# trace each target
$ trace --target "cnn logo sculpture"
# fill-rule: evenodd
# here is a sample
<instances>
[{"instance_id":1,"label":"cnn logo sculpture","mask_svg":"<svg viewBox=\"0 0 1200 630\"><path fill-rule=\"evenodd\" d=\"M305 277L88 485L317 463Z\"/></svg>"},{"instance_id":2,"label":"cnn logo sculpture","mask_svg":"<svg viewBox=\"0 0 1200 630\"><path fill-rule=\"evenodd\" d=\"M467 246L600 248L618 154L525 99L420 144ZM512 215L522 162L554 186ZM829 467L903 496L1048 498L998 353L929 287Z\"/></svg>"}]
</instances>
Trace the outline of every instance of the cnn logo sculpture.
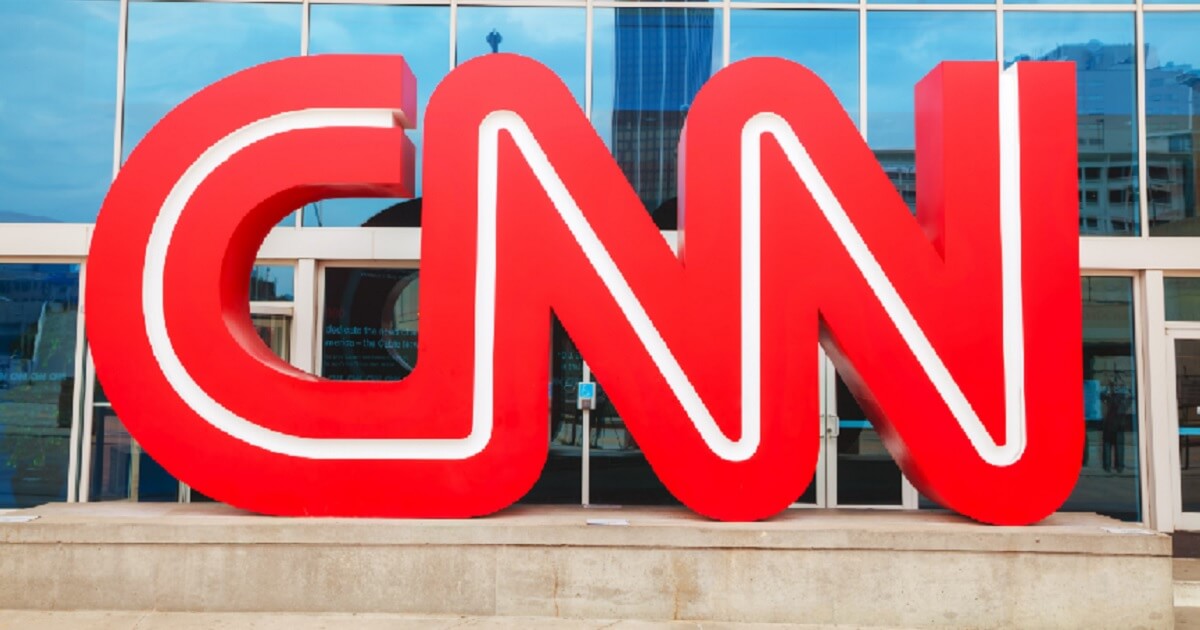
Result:
<instances>
[{"instance_id":1,"label":"cnn logo sculpture","mask_svg":"<svg viewBox=\"0 0 1200 630\"><path fill-rule=\"evenodd\" d=\"M549 69L527 58L497 53L462 65L440 83L426 116L418 365L400 382L335 382L301 372L272 355L251 326L247 296L254 255L273 225L304 203L337 196L413 196L414 150L404 131L417 121L415 79L400 56L321 56L286 59L246 70L208 87L170 112L134 151L110 190L96 226L88 267L86 325L104 389L131 433L168 471L209 496L253 511L285 515L470 517L502 510L531 489L547 460L550 313L562 320L665 486L690 509L719 520L760 520L786 509L810 484L818 459L817 343L825 348L908 478L929 498L981 522L1024 525L1061 507L1079 475L1083 437L1080 285L1078 263L1074 70L1068 63L1020 63L1001 73L994 63L943 63L917 86L918 213L914 219L826 84L800 65L777 59L750 59L719 71L697 95L680 141L680 252L672 252L567 89Z\"/></svg>"}]
</instances>

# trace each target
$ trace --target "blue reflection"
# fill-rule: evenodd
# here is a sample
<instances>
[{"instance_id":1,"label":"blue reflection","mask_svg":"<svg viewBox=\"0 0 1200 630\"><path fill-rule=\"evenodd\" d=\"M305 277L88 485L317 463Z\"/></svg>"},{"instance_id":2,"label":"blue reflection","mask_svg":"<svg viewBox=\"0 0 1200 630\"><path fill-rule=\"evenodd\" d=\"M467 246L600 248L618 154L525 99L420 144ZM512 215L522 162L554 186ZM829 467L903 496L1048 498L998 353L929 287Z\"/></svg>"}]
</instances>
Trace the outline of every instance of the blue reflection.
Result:
<instances>
[{"instance_id":1,"label":"blue reflection","mask_svg":"<svg viewBox=\"0 0 1200 630\"><path fill-rule=\"evenodd\" d=\"M594 28L592 122L644 204L653 214L660 227L673 228L676 216L677 149L684 118L696 93L721 66L722 55L720 14L710 9L671 8L595 9L593 20Z\"/></svg>"},{"instance_id":2,"label":"blue reflection","mask_svg":"<svg viewBox=\"0 0 1200 630\"><path fill-rule=\"evenodd\" d=\"M867 93L868 97L867 136L870 145L888 176L911 211L915 212L916 198L914 91L915 85L940 63L948 61L995 60L995 16L991 13L905 12L868 13Z\"/></svg>"},{"instance_id":3,"label":"blue reflection","mask_svg":"<svg viewBox=\"0 0 1200 630\"><path fill-rule=\"evenodd\" d=\"M1072 61L1076 67L1080 193L1080 234L1137 235L1139 228L1135 68L1134 21L1131 14L1099 13L1009 13L1005 17L1005 64L1023 60Z\"/></svg>"},{"instance_id":4,"label":"blue reflection","mask_svg":"<svg viewBox=\"0 0 1200 630\"><path fill-rule=\"evenodd\" d=\"M1090 4L1132 4L1135 0L1075 0L1075 2ZM1005 4L1059 4L1058 0L1004 0Z\"/></svg>"},{"instance_id":5,"label":"blue reflection","mask_svg":"<svg viewBox=\"0 0 1200 630\"><path fill-rule=\"evenodd\" d=\"M423 115L431 93L449 70L449 7L419 6L380 6L316 5L310 10L309 54L332 53L390 53L403 55L417 79L419 116ZM304 226L410 225L415 227L420 224L419 202L402 202L398 200L363 199L332 199L306 206L303 221ZM422 125L418 120L417 128L406 132L416 147L418 157L422 146ZM422 173L422 160L418 159L416 166L416 195L420 196Z\"/></svg>"},{"instance_id":6,"label":"blue reflection","mask_svg":"<svg viewBox=\"0 0 1200 630\"><path fill-rule=\"evenodd\" d=\"M996 55L994 15L989 12L959 13L937 12L888 12L868 14L867 31L868 140L875 150L912 150L914 146L914 87L938 64L947 61L994 60Z\"/></svg>"},{"instance_id":7,"label":"blue reflection","mask_svg":"<svg viewBox=\"0 0 1200 630\"><path fill-rule=\"evenodd\" d=\"M72 0L45 0L37 2L6 2L0 5L0 134L0 222L93 222L112 176L119 7L115 0L90 1Z\"/></svg>"},{"instance_id":8,"label":"blue reflection","mask_svg":"<svg viewBox=\"0 0 1200 630\"><path fill-rule=\"evenodd\" d=\"M1196 188L1197 148L1195 140L1195 121L1200 114L1200 41L1196 35L1200 30L1200 13L1182 13L1160 14L1148 13L1144 19L1144 31L1147 44L1146 78L1148 198L1149 228L1151 236L1200 236L1200 203Z\"/></svg>"},{"instance_id":9,"label":"blue reflection","mask_svg":"<svg viewBox=\"0 0 1200 630\"><path fill-rule=\"evenodd\" d=\"M72 425L76 346L76 326L79 298L79 264L1 264L0 269L0 507L26 506L66 499L70 433Z\"/></svg>"},{"instance_id":10,"label":"blue reflection","mask_svg":"<svg viewBox=\"0 0 1200 630\"><path fill-rule=\"evenodd\" d=\"M487 7L459 7L457 14L456 59L459 64L478 56L492 52L494 43L499 52L517 53L535 59L553 70L563 81L582 108L585 98L586 13L583 8Z\"/></svg>"},{"instance_id":11,"label":"blue reflection","mask_svg":"<svg viewBox=\"0 0 1200 630\"><path fill-rule=\"evenodd\" d=\"M294 282L295 268L291 265L255 265L252 269L250 287L250 301L292 301L294 297Z\"/></svg>"},{"instance_id":12,"label":"blue reflection","mask_svg":"<svg viewBox=\"0 0 1200 630\"><path fill-rule=\"evenodd\" d=\"M803 64L823 79L831 88L843 107L857 124L859 117L859 24L857 11L826 11L738 10L731 13L731 61L760 56L782 57Z\"/></svg>"},{"instance_id":13,"label":"blue reflection","mask_svg":"<svg viewBox=\"0 0 1200 630\"><path fill-rule=\"evenodd\" d=\"M300 51L302 10L299 5L133 2L129 5L123 159L154 124L175 106L202 88L237 71L271 60L298 55Z\"/></svg>"}]
</instances>

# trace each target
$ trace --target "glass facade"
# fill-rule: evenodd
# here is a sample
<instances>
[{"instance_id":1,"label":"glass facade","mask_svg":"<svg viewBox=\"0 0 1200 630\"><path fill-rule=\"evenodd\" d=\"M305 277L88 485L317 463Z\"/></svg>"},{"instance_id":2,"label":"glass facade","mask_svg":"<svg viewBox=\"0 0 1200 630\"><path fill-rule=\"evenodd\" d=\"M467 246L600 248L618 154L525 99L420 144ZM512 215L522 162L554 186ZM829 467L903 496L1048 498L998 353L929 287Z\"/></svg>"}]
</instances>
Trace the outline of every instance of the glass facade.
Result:
<instances>
[{"instance_id":1,"label":"glass facade","mask_svg":"<svg viewBox=\"0 0 1200 630\"><path fill-rule=\"evenodd\" d=\"M1200 26L1200 13L1146 15L1144 26L1146 37L1146 119L1148 210L1150 234L1156 236L1200 236L1200 201L1197 197L1197 153L1200 149L1197 139L1197 121L1200 114L1200 55L1200 43L1194 35Z\"/></svg>"},{"instance_id":2,"label":"glass facade","mask_svg":"<svg viewBox=\"0 0 1200 630\"><path fill-rule=\"evenodd\" d=\"M343 53L390 54L402 53L417 79L419 113L424 111L433 90L450 69L450 6L395 6L315 5L310 8L308 47L309 54ZM416 199L342 199L324 200L305 206L302 224L313 227L339 227L368 226L411 227L420 226L420 206L422 161L418 160L416 166ZM419 155L422 145L422 130L420 126L407 133Z\"/></svg>"},{"instance_id":3,"label":"glass facade","mask_svg":"<svg viewBox=\"0 0 1200 630\"><path fill-rule=\"evenodd\" d=\"M1130 520L1140 519L1140 472L1138 409L1138 380L1135 341L1133 282L1129 277L1084 277L1081 282L1083 302L1083 383L1085 434L1082 457L1083 468L1075 488L1064 509L1095 512Z\"/></svg>"},{"instance_id":4,"label":"glass facade","mask_svg":"<svg viewBox=\"0 0 1200 630\"><path fill-rule=\"evenodd\" d=\"M594 38L591 114L593 125L611 150L618 165L660 227L672 230L677 222L677 184L676 151L686 113L699 89L721 66L721 12L706 8L632 8L599 9L594 12L595 33Z\"/></svg>"},{"instance_id":5,"label":"glass facade","mask_svg":"<svg viewBox=\"0 0 1200 630\"><path fill-rule=\"evenodd\" d=\"M928 11L924 12L891 12L869 13L867 19L867 139L877 158L904 201L915 214L916 208L915 134L913 86L942 60L995 60L995 16L989 13ZM929 40L927 34L932 32L945 33L945 37Z\"/></svg>"},{"instance_id":6,"label":"glass facade","mask_svg":"<svg viewBox=\"0 0 1200 630\"><path fill-rule=\"evenodd\" d=\"M80 265L66 264L0 264L0 507L20 507L67 498L69 441L74 414Z\"/></svg>"},{"instance_id":7,"label":"glass facade","mask_svg":"<svg viewBox=\"0 0 1200 630\"><path fill-rule=\"evenodd\" d=\"M93 222L113 174L113 138L117 96L119 1L46 0L0 3L0 107L0 223L25 222Z\"/></svg>"},{"instance_id":8,"label":"glass facade","mask_svg":"<svg viewBox=\"0 0 1200 630\"><path fill-rule=\"evenodd\" d=\"M161 116L200 88L228 74L266 61L300 54L403 53L417 76L421 110L450 68L494 51L519 53L542 61L561 77L660 228L671 231L678 223L676 143L695 94L724 65L753 56L779 56L803 63L824 79L855 122L904 201L915 209L913 85L942 60L1057 60L1074 62L1078 88L1079 234L1108 242L1173 241L1200 235L1197 163L1200 4L1085 0L1037 8L1038 1L960 2L870 0L866 3L742 2L591 3L563 0L554 6L432 1L423 5L402 3L101 0L11 0L0 5L0 230L93 222L114 171ZM63 257L12 250L0 242L0 507L71 498L174 501L189 494L133 442L97 384L82 382L84 343L76 334L87 251ZM300 247L255 267L251 280L252 320L265 345L303 369L337 379L401 379L416 366L418 260L389 258L384 246L333 228L413 228L421 224L420 159L414 199L341 199L311 204L285 225L336 246ZM1173 261L1162 285L1166 324L1135 318L1144 289L1157 288L1154 263L1097 266L1120 274L1083 277L1085 443L1082 447L1083 474L1065 509L1096 511L1132 520L1144 519L1148 446L1138 442L1147 423L1167 423L1166 417L1144 417L1148 392L1167 383L1146 382L1145 353L1158 346L1140 341L1175 324L1200 321L1199 254L1194 261ZM577 503L584 500L583 449L590 451L587 494L591 503L671 503L603 390L586 432L574 396L587 367L565 331L553 324L549 463L527 502ZM917 505L865 417L844 389L833 388L839 435L826 446L831 505ZM1199 352L1185 339L1169 345L1178 370ZM1179 415L1180 456L1187 456L1194 417ZM408 135L421 150L420 124ZM818 503L812 487L800 503Z\"/></svg>"},{"instance_id":9,"label":"glass facade","mask_svg":"<svg viewBox=\"0 0 1200 630\"><path fill-rule=\"evenodd\" d=\"M1005 13L1005 63L1026 60L1066 61L1074 62L1076 70L1079 161L1080 233L1087 235L1135 235L1140 234L1139 171L1136 83L1137 49L1134 43L1134 15L1120 13L1039 12L1035 13Z\"/></svg>"}]
</instances>

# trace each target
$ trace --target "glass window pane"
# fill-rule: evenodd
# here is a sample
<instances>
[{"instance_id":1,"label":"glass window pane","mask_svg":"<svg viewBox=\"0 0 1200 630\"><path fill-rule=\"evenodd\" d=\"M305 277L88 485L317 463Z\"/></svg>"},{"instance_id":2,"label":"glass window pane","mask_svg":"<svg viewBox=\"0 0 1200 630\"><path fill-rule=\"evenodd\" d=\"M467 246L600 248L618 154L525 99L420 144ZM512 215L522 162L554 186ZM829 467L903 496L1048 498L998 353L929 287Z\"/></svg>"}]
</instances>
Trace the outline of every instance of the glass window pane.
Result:
<instances>
[{"instance_id":1,"label":"glass window pane","mask_svg":"<svg viewBox=\"0 0 1200 630\"><path fill-rule=\"evenodd\" d=\"M860 505L865 506L898 505L902 504L903 477L900 468L884 445L881 437L873 428L864 411L851 393L841 376L836 375L836 410L839 427L836 439L836 493L836 504L840 506Z\"/></svg>"},{"instance_id":2,"label":"glass window pane","mask_svg":"<svg viewBox=\"0 0 1200 630\"><path fill-rule=\"evenodd\" d=\"M521 499L521 503L540 504L578 504L582 502L582 449L585 439L582 422L582 413L577 407L577 388L582 376L583 361L578 351L556 317L554 317L551 340L550 427L550 443L546 464L533 488Z\"/></svg>"},{"instance_id":3,"label":"glass window pane","mask_svg":"<svg viewBox=\"0 0 1200 630\"><path fill-rule=\"evenodd\" d=\"M1055 0L1004 0L1004 4L1062 4ZM1075 0L1076 3L1107 4L1132 4L1135 0Z\"/></svg>"},{"instance_id":4,"label":"glass window pane","mask_svg":"<svg viewBox=\"0 0 1200 630\"><path fill-rule=\"evenodd\" d=\"M943 61L995 60L995 16L991 13L903 12L874 12L868 14L867 57L868 141L881 165L912 212L916 211L914 92L916 84Z\"/></svg>"},{"instance_id":5,"label":"glass window pane","mask_svg":"<svg viewBox=\"0 0 1200 630\"><path fill-rule=\"evenodd\" d=\"M418 80L418 116L422 116L432 92L449 70L449 6L383 6L313 5L310 11L309 54L334 53L381 53L402 54ZM416 200L382 199L330 199L307 205L302 224L307 227L333 226L338 227L361 226L416 227L420 225L420 205L422 160L418 159L416 165ZM419 157L422 144L422 123L418 121L417 128L406 131L417 150Z\"/></svg>"},{"instance_id":6,"label":"glass window pane","mask_svg":"<svg viewBox=\"0 0 1200 630\"><path fill-rule=\"evenodd\" d=\"M738 10L731 13L731 62L751 57L781 57L804 65L821 77L831 88L842 105L857 123L859 119L859 39L859 23L857 11L796 11L774 10Z\"/></svg>"},{"instance_id":7,"label":"glass window pane","mask_svg":"<svg viewBox=\"0 0 1200 630\"><path fill-rule=\"evenodd\" d=\"M1166 277L1164 281L1165 303L1165 320L1170 321L1200 321L1200 277Z\"/></svg>"},{"instance_id":8,"label":"glass window pane","mask_svg":"<svg viewBox=\"0 0 1200 630\"><path fill-rule=\"evenodd\" d=\"M1200 448L1200 399L1200 339L1174 339L1175 407L1177 411L1180 455L1180 481L1181 507L1184 512L1200 512ZM1192 465L1192 450L1197 450L1198 464Z\"/></svg>"},{"instance_id":9,"label":"glass window pane","mask_svg":"<svg viewBox=\"0 0 1200 630\"><path fill-rule=\"evenodd\" d=\"M929 4L933 5L940 4L995 4L995 0L902 0L867 0L872 4ZM1013 0L1005 0L1008 1L1015 1Z\"/></svg>"},{"instance_id":10,"label":"glass window pane","mask_svg":"<svg viewBox=\"0 0 1200 630\"><path fill-rule=\"evenodd\" d=\"M418 305L419 275L417 269L360 268L327 268L325 272L323 323L321 335L321 375L328 379L379 381L399 380L410 374L417 362Z\"/></svg>"},{"instance_id":11,"label":"glass window pane","mask_svg":"<svg viewBox=\"0 0 1200 630\"><path fill-rule=\"evenodd\" d=\"M175 106L202 88L237 71L271 60L298 55L300 50L302 8L298 5L279 4L131 2L129 8L123 156L127 157L137 143L162 116Z\"/></svg>"},{"instance_id":12,"label":"glass window pane","mask_svg":"<svg viewBox=\"0 0 1200 630\"><path fill-rule=\"evenodd\" d=\"M291 334L291 327L292 319L290 315L251 313L252 324L263 343L275 354L285 362L290 361Z\"/></svg>"},{"instance_id":13,"label":"glass window pane","mask_svg":"<svg viewBox=\"0 0 1200 630\"><path fill-rule=\"evenodd\" d=\"M596 9L594 15L592 123L613 154L619 166L661 229L675 229L677 221L677 150L684 119L696 92L722 66L721 14L709 9L673 8L632 8Z\"/></svg>"},{"instance_id":14,"label":"glass window pane","mask_svg":"<svg viewBox=\"0 0 1200 630\"><path fill-rule=\"evenodd\" d=\"M468 6L459 8L457 14L456 59L458 64L491 52L516 53L530 57L549 67L561 78L582 108L585 91L586 12L581 8L501 7Z\"/></svg>"},{"instance_id":15,"label":"glass window pane","mask_svg":"<svg viewBox=\"0 0 1200 630\"><path fill-rule=\"evenodd\" d=\"M114 0L44 0L33 2L0 2L0 124L0 222L93 222L112 177L119 4Z\"/></svg>"},{"instance_id":16,"label":"glass window pane","mask_svg":"<svg viewBox=\"0 0 1200 630\"><path fill-rule=\"evenodd\" d=\"M79 266L71 264L0 264L0 508L21 507L66 499L70 433L72 421L79 289Z\"/></svg>"},{"instance_id":17,"label":"glass window pane","mask_svg":"<svg viewBox=\"0 0 1200 630\"><path fill-rule=\"evenodd\" d=\"M94 410L92 435L91 476L88 501L126 500L133 498L140 502L176 502L179 496L179 482L164 469L134 441L110 405L97 403Z\"/></svg>"},{"instance_id":18,"label":"glass window pane","mask_svg":"<svg viewBox=\"0 0 1200 630\"><path fill-rule=\"evenodd\" d=\"M1196 126L1200 109L1200 40L1200 13L1178 13L1164 14L1148 13L1143 20L1147 46L1146 73L1146 104L1149 232L1153 236L1200 236L1200 201L1197 197L1197 155L1200 150Z\"/></svg>"},{"instance_id":19,"label":"glass window pane","mask_svg":"<svg viewBox=\"0 0 1200 630\"><path fill-rule=\"evenodd\" d=\"M252 268L250 287L250 301L272 301L289 302L294 299L294 267L290 265L257 265Z\"/></svg>"},{"instance_id":20,"label":"glass window pane","mask_svg":"<svg viewBox=\"0 0 1200 630\"><path fill-rule=\"evenodd\" d=\"M1005 16L1005 64L1023 60L1071 61L1076 64L1077 81L1080 212L1080 233L1088 235L1139 235L1138 170L1136 115L1134 24L1132 13L1066 13L1044 12L1029 13L1007 12Z\"/></svg>"},{"instance_id":21,"label":"glass window pane","mask_svg":"<svg viewBox=\"0 0 1200 630\"><path fill-rule=\"evenodd\" d=\"M1124 277L1083 277L1082 282L1083 308L1083 382L1085 434L1082 457L1083 465L1077 485L1061 510L1095 512L1127 520L1138 520L1140 516L1140 463L1138 458L1137 381L1135 357L1132 279Z\"/></svg>"}]
</instances>

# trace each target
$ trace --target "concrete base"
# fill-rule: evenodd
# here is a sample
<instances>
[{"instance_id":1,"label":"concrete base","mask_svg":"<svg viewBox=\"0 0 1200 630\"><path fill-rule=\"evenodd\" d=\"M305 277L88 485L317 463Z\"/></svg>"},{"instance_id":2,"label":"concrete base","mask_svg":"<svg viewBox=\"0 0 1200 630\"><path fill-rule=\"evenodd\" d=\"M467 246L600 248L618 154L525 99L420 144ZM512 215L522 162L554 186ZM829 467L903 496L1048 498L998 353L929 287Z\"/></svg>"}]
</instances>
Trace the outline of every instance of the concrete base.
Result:
<instances>
[{"instance_id":1,"label":"concrete base","mask_svg":"<svg viewBox=\"0 0 1200 630\"><path fill-rule=\"evenodd\" d=\"M985 527L951 515L925 512L796 510L762 523L716 523L678 509L515 508L490 518L461 521L417 521L273 518L246 514L220 505L126 504L55 504L8 514L39 516L26 523L0 523L0 609L348 613L664 621L670 620L909 627L1082 627L1105 628L1170 627L1173 621L1170 537L1094 515L1059 514L1032 528Z\"/></svg>"}]
</instances>

